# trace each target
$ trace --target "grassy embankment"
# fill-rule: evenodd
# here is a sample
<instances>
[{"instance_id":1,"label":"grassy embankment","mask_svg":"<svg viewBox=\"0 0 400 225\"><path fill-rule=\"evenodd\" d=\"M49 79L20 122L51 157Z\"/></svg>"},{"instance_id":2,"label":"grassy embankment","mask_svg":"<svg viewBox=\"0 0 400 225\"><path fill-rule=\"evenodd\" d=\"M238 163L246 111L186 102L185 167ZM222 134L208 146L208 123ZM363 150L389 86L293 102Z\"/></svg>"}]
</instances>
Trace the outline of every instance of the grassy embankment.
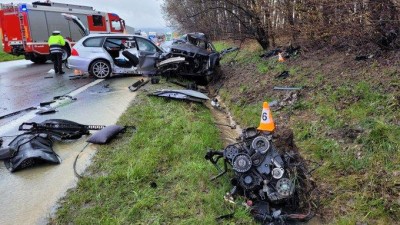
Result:
<instances>
[{"instance_id":1,"label":"grassy embankment","mask_svg":"<svg viewBox=\"0 0 400 225\"><path fill-rule=\"evenodd\" d=\"M52 219L51 224L201 224L215 224L215 217L232 212L235 207L224 202L223 196L230 188L229 177L226 176L216 181L211 182L209 178L217 172L210 162L203 159L207 148L213 148L217 149L222 147L218 131L214 124L210 112L204 105L179 101L161 99L140 94L132 105L119 120L118 124L137 126L138 132L125 134L108 145L100 148L85 177L79 181L76 189L69 191L68 196L61 201L61 206L57 212L56 218ZM252 220L241 205L236 211L234 220L236 224L251 224ZM148 88L160 87L152 85Z\"/></svg>"},{"instance_id":2,"label":"grassy embankment","mask_svg":"<svg viewBox=\"0 0 400 225\"><path fill-rule=\"evenodd\" d=\"M305 158L321 162L322 165L313 175L321 191L321 203L320 214L326 223L339 224L354 224L358 222L372 224L400 224L400 214L400 99L399 94L400 80L399 76L400 64L395 60L388 64L386 60L376 59L364 62L354 61L344 54L328 55L323 51L318 55L305 57L299 56L293 57L285 63L278 63L276 56L266 60L259 57L263 50L251 44L237 54L231 54L222 61L225 74L225 84L219 92L232 111L235 118L245 127L257 125L259 118L259 112L262 101L275 99L282 100L282 92L273 91L272 86L301 86L305 88L298 94L299 100L272 113L278 125L287 125L294 131L296 143ZM289 71L290 77L283 80L273 78L284 70ZM217 43L218 50L230 45L226 43Z\"/></svg>"},{"instance_id":3,"label":"grassy embankment","mask_svg":"<svg viewBox=\"0 0 400 225\"><path fill-rule=\"evenodd\" d=\"M0 62L2 62L16 60L24 59L24 56L17 56L19 57L11 55L2 51L0 51Z\"/></svg>"},{"instance_id":4,"label":"grassy embankment","mask_svg":"<svg viewBox=\"0 0 400 225\"><path fill-rule=\"evenodd\" d=\"M3 53L3 48L1 42L1 37L0 39L0 62L11 61L13 60L24 59L24 56L20 56L18 57L8 54L4 52Z\"/></svg>"}]
</instances>

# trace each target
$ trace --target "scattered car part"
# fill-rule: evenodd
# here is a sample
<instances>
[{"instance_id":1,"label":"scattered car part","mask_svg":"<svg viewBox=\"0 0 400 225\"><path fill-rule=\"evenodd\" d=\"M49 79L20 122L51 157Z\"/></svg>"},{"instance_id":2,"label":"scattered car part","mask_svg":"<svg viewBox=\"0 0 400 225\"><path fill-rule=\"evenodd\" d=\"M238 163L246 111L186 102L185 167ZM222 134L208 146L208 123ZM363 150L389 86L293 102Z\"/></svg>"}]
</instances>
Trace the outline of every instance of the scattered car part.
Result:
<instances>
[{"instance_id":1,"label":"scattered car part","mask_svg":"<svg viewBox=\"0 0 400 225\"><path fill-rule=\"evenodd\" d=\"M51 100L53 101L49 101L40 103L40 107L48 106L49 105L56 102L54 101L56 100Z\"/></svg>"},{"instance_id":2,"label":"scattered car part","mask_svg":"<svg viewBox=\"0 0 400 225\"><path fill-rule=\"evenodd\" d=\"M200 92L191 90L159 90L149 94L154 96L163 97L177 99L187 100L197 102L203 102L210 99L207 96Z\"/></svg>"},{"instance_id":3,"label":"scattered car part","mask_svg":"<svg viewBox=\"0 0 400 225\"><path fill-rule=\"evenodd\" d=\"M97 144L105 144L107 143L113 138L120 133L125 131L126 128L121 126L115 125L111 125L105 127L99 131L92 135L87 139L87 142Z\"/></svg>"},{"instance_id":4,"label":"scattered car part","mask_svg":"<svg viewBox=\"0 0 400 225\"><path fill-rule=\"evenodd\" d=\"M4 160L5 165L10 172L13 172L39 164L46 163L55 164L59 164L61 161L60 157L54 152L52 148L53 142L48 134L40 133L34 134L26 133L18 136L12 141L10 142L9 147L11 153L12 153L11 157Z\"/></svg>"},{"instance_id":5,"label":"scattered car part","mask_svg":"<svg viewBox=\"0 0 400 225\"><path fill-rule=\"evenodd\" d=\"M83 125L72 121L60 119L50 119L44 121L41 123L37 123L33 122L29 123L28 122L20 124L19 129L21 131L27 131L28 133L35 134L44 133L57 140L64 140L77 139L85 135L90 134L89 130L100 130L104 128L104 125Z\"/></svg>"},{"instance_id":6,"label":"scattered car part","mask_svg":"<svg viewBox=\"0 0 400 225\"><path fill-rule=\"evenodd\" d=\"M373 58L375 56L372 54L368 55L364 55L356 56L355 59L357 61L365 60Z\"/></svg>"},{"instance_id":7,"label":"scattered car part","mask_svg":"<svg viewBox=\"0 0 400 225\"><path fill-rule=\"evenodd\" d=\"M53 108L44 108L40 109L37 113L36 111L36 114L41 115L45 115L54 113L58 112Z\"/></svg>"},{"instance_id":8,"label":"scattered car part","mask_svg":"<svg viewBox=\"0 0 400 225\"><path fill-rule=\"evenodd\" d=\"M20 110L4 115L0 116L0 120L6 118L19 114L23 112L25 112L37 109L36 107L31 107L27 108Z\"/></svg>"},{"instance_id":9,"label":"scattered car part","mask_svg":"<svg viewBox=\"0 0 400 225\"><path fill-rule=\"evenodd\" d=\"M215 98L211 100L211 106L215 107L213 108L218 108L218 110L221 106L219 103L217 98Z\"/></svg>"},{"instance_id":10,"label":"scattered car part","mask_svg":"<svg viewBox=\"0 0 400 225\"><path fill-rule=\"evenodd\" d=\"M62 95L60 96L55 96L53 99L53 100L57 100L67 98L72 99L70 100L74 101L78 99L69 95Z\"/></svg>"},{"instance_id":11,"label":"scattered car part","mask_svg":"<svg viewBox=\"0 0 400 225\"><path fill-rule=\"evenodd\" d=\"M232 47L225 49L220 52L221 57L225 55L226 54L236 51L240 50L240 48L236 47Z\"/></svg>"},{"instance_id":12,"label":"scattered car part","mask_svg":"<svg viewBox=\"0 0 400 225\"><path fill-rule=\"evenodd\" d=\"M312 217L312 213L297 213L296 210L299 210L300 202L303 195L309 194L310 181L307 177L308 173L302 161L293 152L280 153L272 143L272 135L269 133L261 132L254 128L249 128L243 131L240 142L228 146L224 149L220 151L209 150L204 158L210 161L218 170L219 174L211 179L213 180L226 173L228 163L234 171L234 177L231 182L234 187L228 195L233 196L240 194L252 202L250 211L255 219L259 220L264 223L291 220L303 221L308 220ZM220 159L223 159L224 170L220 168L218 163Z\"/></svg>"},{"instance_id":13,"label":"scattered car part","mask_svg":"<svg viewBox=\"0 0 400 225\"><path fill-rule=\"evenodd\" d=\"M135 92L136 91L149 82L149 80L146 80L146 81L142 79L134 83L130 86L128 87L131 92Z\"/></svg>"},{"instance_id":14,"label":"scattered car part","mask_svg":"<svg viewBox=\"0 0 400 225\"><path fill-rule=\"evenodd\" d=\"M288 91L293 90L300 90L304 88L302 87L278 87L276 86L272 89L275 90L290 90Z\"/></svg>"},{"instance_id":15,"label":"scattered car part","mask_svg":"<svg viewBox=\"0 0 400 225\"><path fill-rule=\"evenodd\" d=\"M283 72L276 76L275 78L280 79L287 79L285 78L289 77L289 71L283 71Z\"/></svg>"},{"instance_id":16,"label":"scattered car part","mask_svg":"<svg viewBox=\"0 0 400 225\"><path fill-rule=\"evenodd\" d=\"M7 148L1 148L0 151L0 160L4 160L9 159L13 157L14 157L15 153L16 153L16 149L9 147L5 147Z\"/></svg>"}]
</instances>

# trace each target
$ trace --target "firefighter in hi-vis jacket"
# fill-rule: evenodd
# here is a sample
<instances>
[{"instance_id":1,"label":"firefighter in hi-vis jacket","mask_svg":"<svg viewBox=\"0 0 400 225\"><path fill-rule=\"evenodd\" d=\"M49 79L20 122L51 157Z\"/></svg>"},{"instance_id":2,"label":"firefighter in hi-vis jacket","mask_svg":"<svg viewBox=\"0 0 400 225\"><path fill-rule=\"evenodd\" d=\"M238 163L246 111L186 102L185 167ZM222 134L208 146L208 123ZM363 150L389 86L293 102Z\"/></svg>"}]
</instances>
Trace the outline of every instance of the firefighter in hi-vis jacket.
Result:
<instances>
[{"instance_id":1,"label":"firefighter in hi-vis jacket","mask_svg":"<svg viewBox=\"0 0 400 225\"><path fill-rule=\"evenodd\" d=\"M63 37L62 36L60 31L53 31L52 35L49 37L48 42L49 47L52 61L53 61L54 65L54 69L56 74L63 74L66 72L63 72L62 67L62 62L63 46L65 45L65 41Z\"/></svg>"}]
</instances>

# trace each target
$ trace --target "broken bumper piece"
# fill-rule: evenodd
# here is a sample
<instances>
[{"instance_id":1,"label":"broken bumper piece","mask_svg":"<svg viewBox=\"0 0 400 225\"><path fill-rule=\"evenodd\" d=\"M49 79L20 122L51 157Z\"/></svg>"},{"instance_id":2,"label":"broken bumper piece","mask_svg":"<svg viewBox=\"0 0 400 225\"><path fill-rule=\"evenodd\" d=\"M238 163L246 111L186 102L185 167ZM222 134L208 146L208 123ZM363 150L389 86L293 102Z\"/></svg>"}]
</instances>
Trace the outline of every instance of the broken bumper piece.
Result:
<instances>
[{"instance_id":1,"label":"broken bumper piece","mask_svg":"<svg viewBox=\"0 0 400 225\"><path fill-rule=\"evenodd\" d=\"M206 95L200 92L195 91L191 90L161 90L151 93L151 95L168 98L185 100L197 102L203 102L210 99L206 96Z\"/></svg>"},{"instance_id":2,"label":"broken bumper piece","mask_svg":"<svg viewBox=\"0 0 400 225\"><path fill-rule=\"evenodd\" d=\"M11 149L15 149L16 151L12 158L9 158L4 161L5 165L9 171L13 172L34 166L38 164L48 163L53 164L60 164L61 160L59 156L54 152L52 148L53 142L47 134L23 134L16 137L9 145Z\"/></svg>"}]
</instances>

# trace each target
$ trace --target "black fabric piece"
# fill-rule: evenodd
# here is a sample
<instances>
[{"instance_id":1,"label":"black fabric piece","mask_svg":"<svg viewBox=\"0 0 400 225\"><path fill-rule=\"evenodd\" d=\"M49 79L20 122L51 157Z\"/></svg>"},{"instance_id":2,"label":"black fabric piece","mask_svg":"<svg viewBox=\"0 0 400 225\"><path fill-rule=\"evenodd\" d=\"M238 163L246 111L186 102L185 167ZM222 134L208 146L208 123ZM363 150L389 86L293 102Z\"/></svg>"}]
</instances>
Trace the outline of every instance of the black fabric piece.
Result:
<instances>
[{"instance_id":1,"label":"black fabric piece","mask_svg":"<svg viewBox=\"0 0 400 225\"><path fill-rule=\"evenodd\" d=\"M87 139L87 142L97 144L106 144L118 134L124 131L125 129L124 127L116 125L110 125L97 132L91 136Z\"/></svg>"}]
</instances>

